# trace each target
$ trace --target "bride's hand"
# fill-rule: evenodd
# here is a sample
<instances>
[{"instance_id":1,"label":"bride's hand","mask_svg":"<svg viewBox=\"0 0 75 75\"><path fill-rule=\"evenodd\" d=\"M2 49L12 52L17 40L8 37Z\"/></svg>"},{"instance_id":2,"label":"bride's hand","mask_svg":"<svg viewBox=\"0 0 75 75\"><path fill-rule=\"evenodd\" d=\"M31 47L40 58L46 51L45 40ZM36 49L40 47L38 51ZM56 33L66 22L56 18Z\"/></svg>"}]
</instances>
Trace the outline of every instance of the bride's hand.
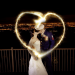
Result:
<instances>
[{"instance_id":1,"label":"bride's hand","mask_svg":"<svg viewBox=\"0 0 75 75\"><path fill-rule=\"evenodd\" d=\"M33 46L30 47L33 49L35 49L35 47Z\"/></svg>"},{"instance_id":2,"label":"bride's hand","mask_svg":"<svg viewBox=\"0 0 75 75\"><path fill-rule=\"evenodd\" d=\"M32 57L36 60L38 60L38 57L36 56Z\"/></svg>"}]
</instances>

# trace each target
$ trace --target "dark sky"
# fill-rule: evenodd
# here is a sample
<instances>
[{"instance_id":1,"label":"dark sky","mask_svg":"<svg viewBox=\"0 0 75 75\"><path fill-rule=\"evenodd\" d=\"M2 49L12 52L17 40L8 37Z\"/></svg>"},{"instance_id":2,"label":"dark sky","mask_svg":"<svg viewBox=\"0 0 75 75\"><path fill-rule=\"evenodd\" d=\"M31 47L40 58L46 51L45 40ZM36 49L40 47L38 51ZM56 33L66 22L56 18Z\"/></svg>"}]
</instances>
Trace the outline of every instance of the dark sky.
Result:
<instances>
[{"instance_id":1,"label":"dark sky","mask_svg":"<svg viewBox=\"0 0 75 75\"><path fill-rule=\"evenodd\" d=\"M49 11L52 12L54 12L62 16L63 17L65 17L62 19L67 19L64 21L74 21L75 19L75 6L73 5L75 5L73 1L66 1L68 2L64 1L51 1L53 0L45 1L40 1L42 2L38 1L36 1L32 2L34 1L30 1L26 0L28 1L25 0L24 2L22 1L16 1L18 2L14 1L0 1L0 23L4 22L2 23L6 22L4 23L8 22L6 23L15 23L15 21L18 15L19 14L24 11L39 11L43 13L45 13ZM65 15L67 15L71 16L69 17Z\"/></svg>"},{"instance_id":2,"label":"dark sky","mask_svg":"<svg viewBox=\"0 0 75 75\"><path fill-rule=\"evenodd\" d=\"M73 5L75 5L73 1L64 2L66 1L62 2L64 1L49 1L51 0L47 1L40 1L42 2L38 1L33 1L35 2L31 1L27 1L25 0L24 2L20 1L16 1L18 2L14 1L15 2L10 1L7 1L3 2L5 1L2 2L1 0L0 5L0 19L6 17L16 17L20 12L25 11L36 11L45 12L50 11L58 13L56 14L65 15L74 15L75 13L75 6Z\"/></svg>"}]
</instances>

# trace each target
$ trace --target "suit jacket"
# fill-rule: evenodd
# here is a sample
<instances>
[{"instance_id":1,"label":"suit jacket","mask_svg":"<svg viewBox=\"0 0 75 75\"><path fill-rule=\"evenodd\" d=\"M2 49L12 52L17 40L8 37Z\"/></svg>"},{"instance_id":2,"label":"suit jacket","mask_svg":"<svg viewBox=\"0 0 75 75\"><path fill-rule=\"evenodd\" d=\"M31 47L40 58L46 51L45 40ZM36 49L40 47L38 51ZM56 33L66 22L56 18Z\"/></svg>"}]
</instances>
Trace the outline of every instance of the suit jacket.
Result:
<instances>
[{"instance_id":1,"label":"suit jacket","mask_svg":"<svg viewBox=\"0 0 75 75\"><path fill-rule=\"evenodd\" d=\"M50 49L54 46L55 43L54 38L51 32L50 32L46 30L45 29L44 35L48 36L48 41L45 41L45 38L41 36L41 34L38 35L38 37L41 42L41 47L40 45L41 49L41 50L46 51Z\"/></svg>"}]
</instances>

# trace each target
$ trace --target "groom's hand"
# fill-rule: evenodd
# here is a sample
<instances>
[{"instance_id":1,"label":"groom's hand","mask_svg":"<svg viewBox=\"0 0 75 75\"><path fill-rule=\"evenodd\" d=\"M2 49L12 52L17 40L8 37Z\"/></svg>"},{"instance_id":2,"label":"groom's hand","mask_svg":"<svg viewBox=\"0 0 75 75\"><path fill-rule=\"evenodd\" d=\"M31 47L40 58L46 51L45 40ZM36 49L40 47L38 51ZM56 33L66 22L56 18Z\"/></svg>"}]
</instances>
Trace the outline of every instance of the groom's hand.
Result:
<instances>
[{"instance_id":1,"label":"groom's hand","mask_svg":"<svg viewBox=\"0 0 75 75\"><path fill-rule=\"evenodd\" d=\"M45 36L45 41L48 41L48 36Z\"/></svg>"}]
</instances>

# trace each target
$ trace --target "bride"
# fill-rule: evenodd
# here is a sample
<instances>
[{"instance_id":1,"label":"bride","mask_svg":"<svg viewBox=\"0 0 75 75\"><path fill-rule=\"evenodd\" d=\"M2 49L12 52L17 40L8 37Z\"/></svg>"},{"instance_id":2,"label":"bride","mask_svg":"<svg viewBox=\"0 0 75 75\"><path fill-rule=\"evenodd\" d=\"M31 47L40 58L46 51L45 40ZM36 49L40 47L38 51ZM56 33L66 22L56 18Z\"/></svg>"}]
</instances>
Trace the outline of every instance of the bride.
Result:
<instances>
[{"instance_id":1,"label":"bride","mask_svg":"<svg viewBox=\"0 0 75 75\"><path fill-rule=\"evenodd\" d=\"M29 72L28 70L29 75L48 75L48 74L42 62L41 58L37 58L31 50L28 50L31 55L31 57L29 63ZM37 39L37 34L38 36L39 32L35 32L34 30L33 36L30 40L29 42L29 46L32 48L35 48L39 53L40 51L40 42L38 38Z\"/></svg>"}]
</instances>

